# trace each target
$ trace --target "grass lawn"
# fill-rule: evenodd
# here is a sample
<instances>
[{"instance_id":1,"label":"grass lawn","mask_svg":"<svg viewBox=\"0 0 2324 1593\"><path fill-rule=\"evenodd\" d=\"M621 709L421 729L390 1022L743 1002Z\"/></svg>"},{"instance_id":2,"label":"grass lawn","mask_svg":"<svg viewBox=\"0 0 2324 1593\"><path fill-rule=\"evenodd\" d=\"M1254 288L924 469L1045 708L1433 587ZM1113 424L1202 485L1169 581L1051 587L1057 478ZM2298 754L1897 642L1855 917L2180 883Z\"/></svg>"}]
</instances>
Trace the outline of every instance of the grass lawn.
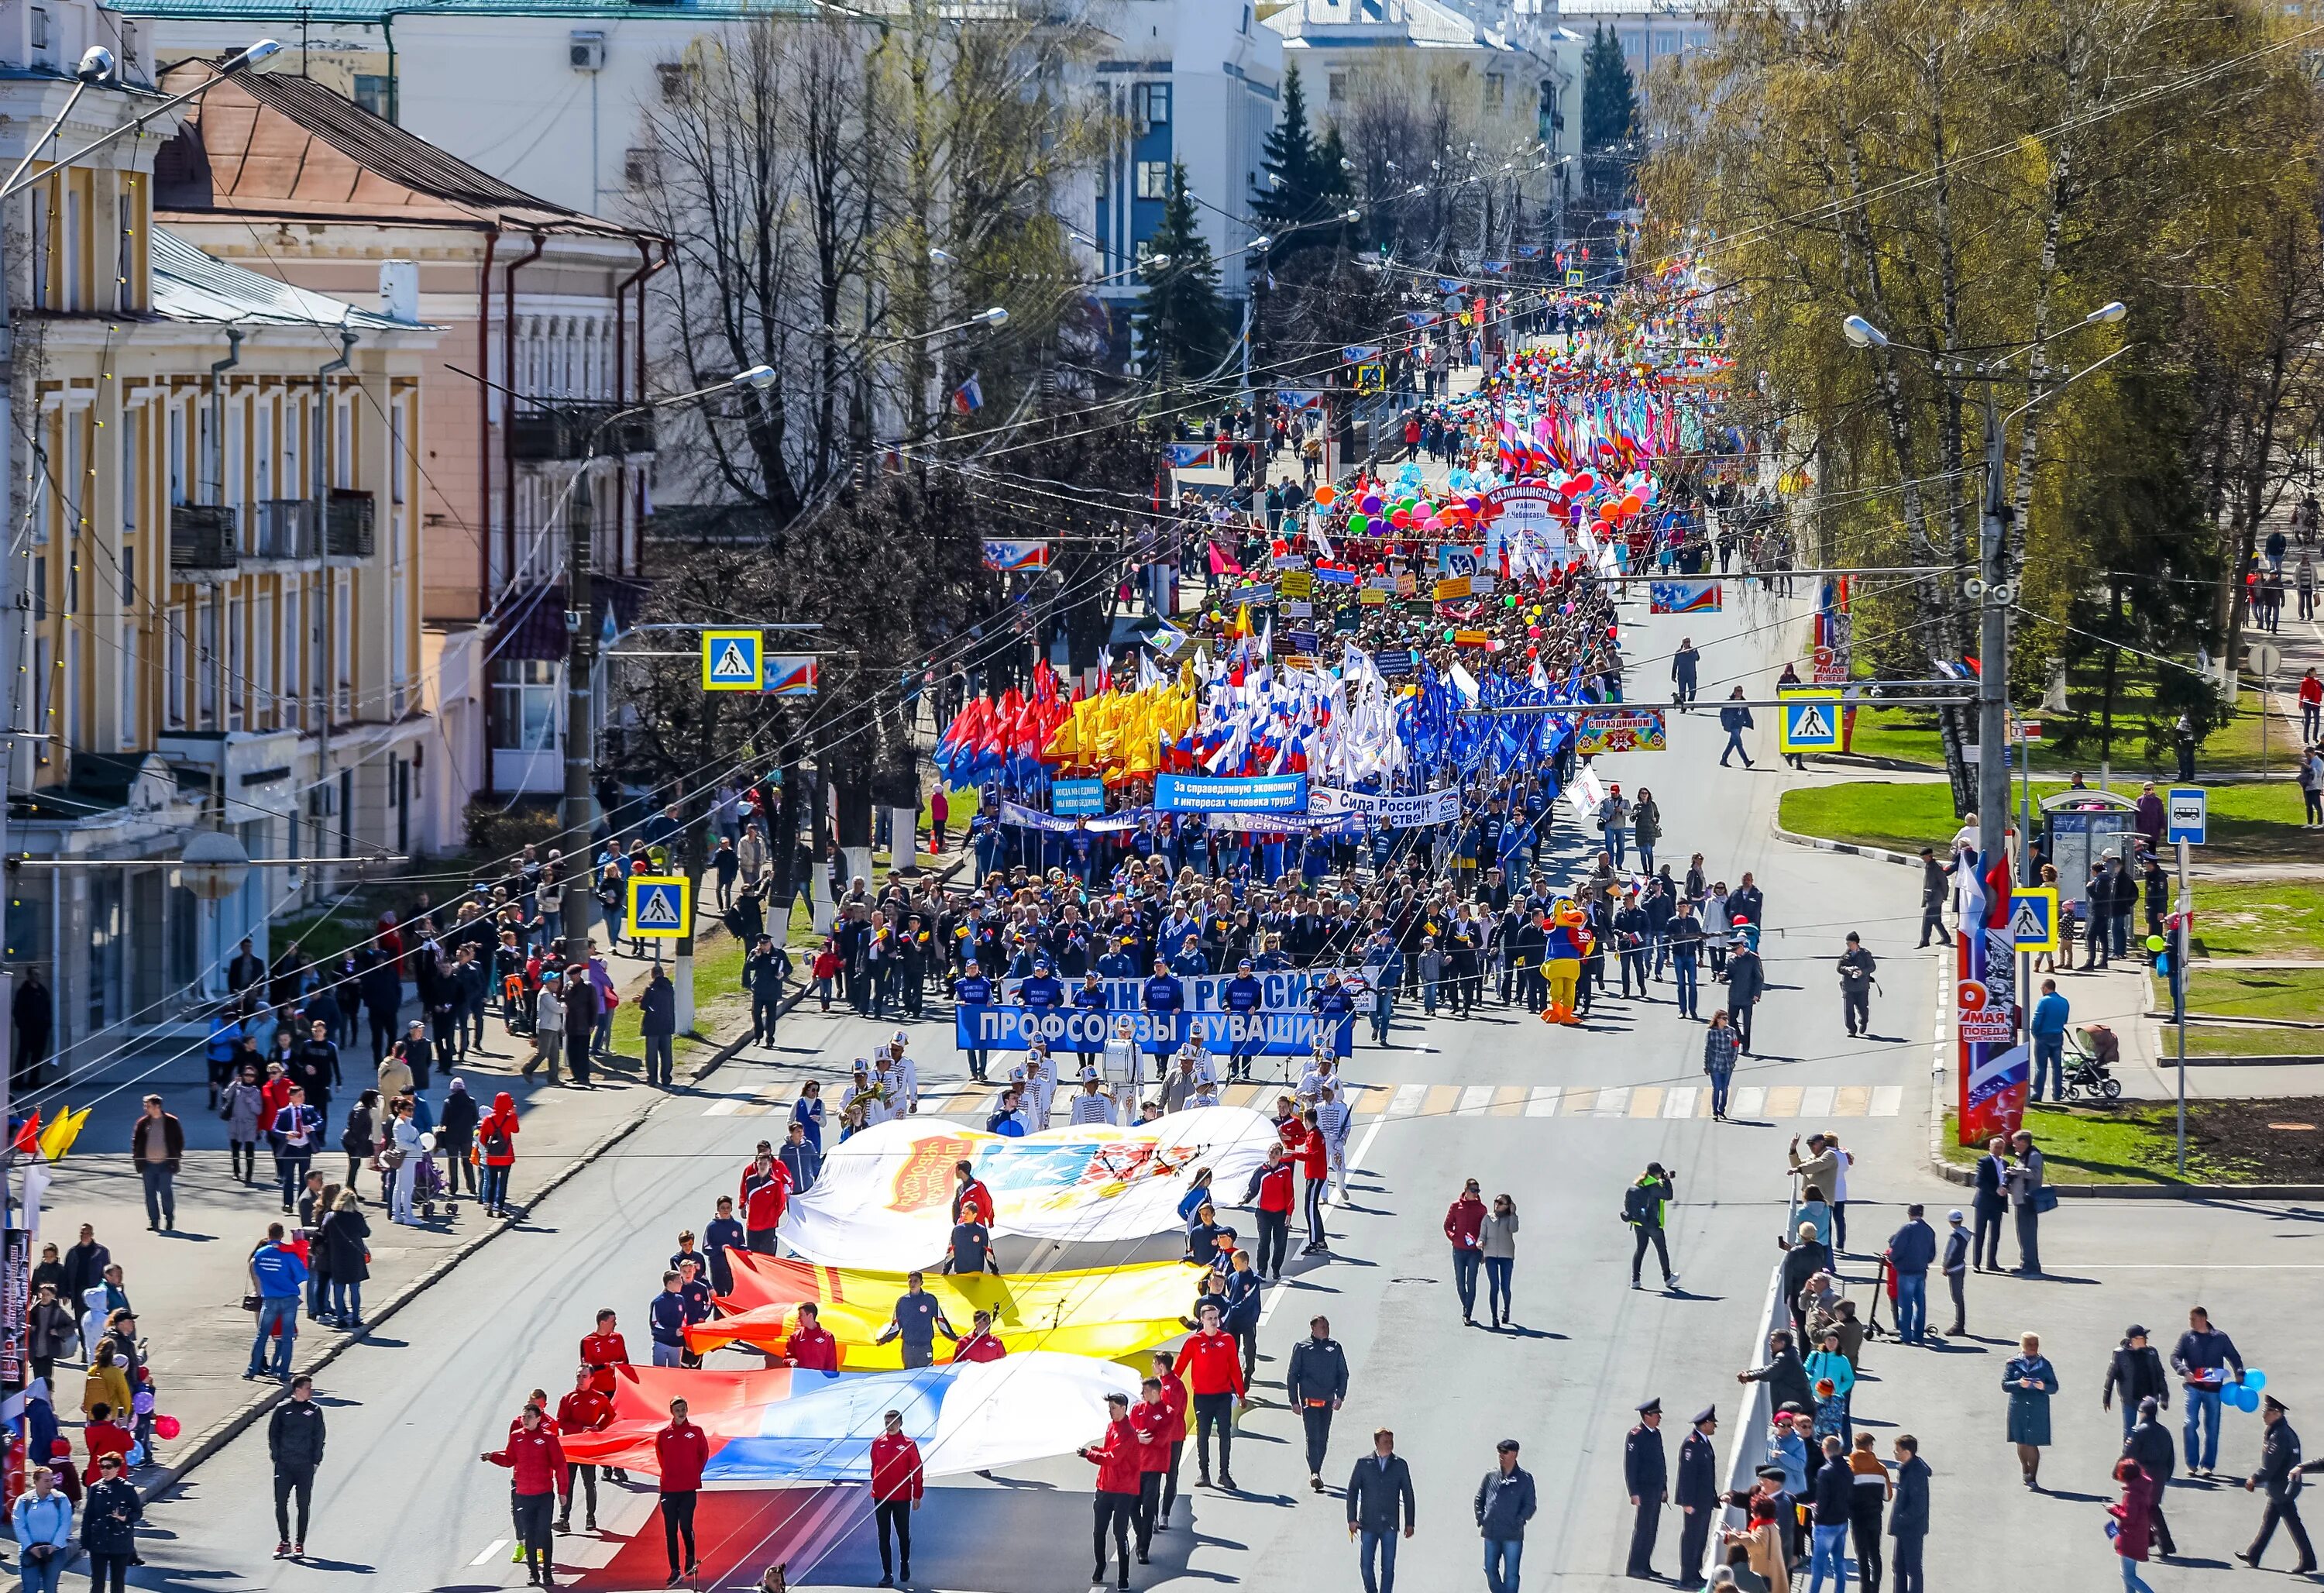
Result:
<instances>
[{"instance_id":1,"label":"grass lawn","mask_svg":"<svg viewBox=\"0 0 2324 1593\"><path fill-rule=\"evenodd\" d=\"M2289 772L2298 734L2298 724L2279 714L2265 727L2264 762L2258 693L2246 692L2234 717L2215 730L2198 750L2198 767L2204 772L2250 773L2264 769ZM1849 750L1855 755L1892 759L1932 769L1943 768L1942 745L1934 713L1899 707L1886 709L1858 709ZM2175 771L2175 758L2167 746L2159 758L2148 755L2137 717L2140 706L2134 703L2118 721L2110 763L2117 787L2146 778L2165 779ZM2095 732L2070 754L2060 746L2054 736L2068 723L2055 716L2038 716L2052 735L2032 746L2033 766L2037 773L2066 773L2081 769L2094 784L2100 764Z\"/></svg>"},{"instance_id":2,"label":"grass lawn","mask_svg":"<svg viewBox=\"0 0 2324 1593\"><path fill-rule=\"evenodd\" d=\"M2174 1107L2169 1102L2111 1109L2030 1105L2024 1121L2043 1153L2050 1181L2067 1183L2216 1183L2305 1180L2314 1175L2296 1166L2287 1172L2272 1167L2273 1159L2245 1149L2243 1125L2258 1103L2195 1100L2189 1101L2189 1149L2187 1172L2182 1179L2175 1168ZM1980 1150L1956 1145L1955 1115L1948 1112L1945 1153L1947 1161L1963 1167L1973 1165ZM2295 1107L2318 1106L2315 1102L2284 1101L2266 1104L2270 1114L2301 1119ZM2315 1142L2324 1135L2303 1134L2298 1139Z\"/></svg>"},{"instance_id":3,"label":"grass lawn","mask_svg":"<svg viewBox=\"0 0 2324 1593\"><path fill-rule=\"evenodd\" d=\"M2281 1019L2324 1023L2324 967L2313 968L2227 969L2201 967L2194 969L2187 998L2190 1012L2233 1018ZM2153 986L2158 1011L2170 1011L2166 983L2155 978ZM2324 1032L2309 1032L2315 1049L2324 1049Z\"/></svg>"},{"instance_id":4,"label":"grass lawn","mask_svg":"<svg viewBox=\"0 0 2324 1593\"><path fill-rule=\"evenodd\" d=\"M2198 957L2324 959L2324 884L2292 881L2255 882L2197 880L2194 888L2194 944Z\"/></svg>"},{"instance_id":5,"label":"grass lawn","mask_svg":"<svg viewBox=\"0 0 2324 1593\"><path fill-rule=\"evenodd\" d=\"M749 1002L738 988L745 949L731 936L724 933L699 946L694 960L696 1033L710 1037L749 1015ZM613 1048L625 1054L642 1054L641 1004L626 997L615 1013L613 1033ZM715 1049L680 1034L673 1046L673 1061L685 1063L692 1049Z\"/></svg>"},{"instance_id":6,"label":"grass lawn","mask_svg":"<svg viewBox=\"0 0 2324 1593\"><path fill-rule=\"evenodd\" d=\"M1944 783L1868 780L1784 792L1779 817L1784 829L1801 834L1909 852L1927 844L1941 850L1960 826ZM2297 787L2287 783L2216 786L2210 789L2210 841L2197 853L2202 862L2324 864L2324 830L2301 829L2302 809ZM2036 802L2066 788L2058 781L2035 781L2033 792Z\"/></svg>"},{"instance_id":7,"label":"grass lawn","mask_svg":"<svg viewBox=\"0 0 2324 1593\"><path fill-rule=\"evenodd\" d=\"M2306 1030L2206 1024L2198 1023L2188 1026L2187 1047L2189 1056L2283 1056L2324 1054L2324 1034ZM2162 1031L2160 1063L2168 1069L2176 1055L2175 1032L2166 1024Z\"/></svg>"}]
</instances>

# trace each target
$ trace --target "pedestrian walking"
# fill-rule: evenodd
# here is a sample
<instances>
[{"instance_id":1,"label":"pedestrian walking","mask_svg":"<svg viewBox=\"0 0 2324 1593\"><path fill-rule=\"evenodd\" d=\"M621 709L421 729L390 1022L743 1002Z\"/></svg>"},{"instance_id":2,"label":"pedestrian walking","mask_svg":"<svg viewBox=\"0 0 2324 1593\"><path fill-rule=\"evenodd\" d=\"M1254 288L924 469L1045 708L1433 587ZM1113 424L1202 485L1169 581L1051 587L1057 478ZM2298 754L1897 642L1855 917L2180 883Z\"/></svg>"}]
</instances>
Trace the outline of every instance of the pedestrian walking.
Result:
<instances>
[{"instance_id":1,"label":"pedestrian walking","mask_svg":"<svg viewBox=\"0 0 2324 1593\"><path fill-rule=\"evenodd\" d=\"M1305 1454L1313 1492L1323 1492L1321 1472L1334 1413L1342 1406L1349 1382L1347 1361L1342 1346L1330 1337L1330 1321L1320 1314L1310 1320L1311 1334L1292 1350L1286 1375L1286 1394L1292 1407L1300 1412L1305 1437Z\"/></svg>"},{"instance_id":2,"label":"pedestrian walking","mask_svg":"<svg viewBox=\"0 0 2324 1593\"><path fill-rule=\"evenodd\" d=\"M1359 1542L1359 1565L1365 1593L1393 1593L1398 1539L1411 1539L1416 1527L1416 1500L1408 1464L1394 1451L1394 1433L1385 1427L1375 1431L1373 1452L1355 1461L1346 1490L1348 1528L1351 1539Z\"/></svg>"},{"instance_id":3,"label":"pedestrian walking","mask_svg":"<svg viewBox=\"0 0 2324 1593\"><path fill-rule=\"evenodd\" d=\"M56 1487L56 1473L47 1465L34 1467L29 1488L16 1499L12 1513L13 1533L19 1549L19 1567L23 1593L57 1593L65 1567L72 1553L73 1503L69 1496Z\"/></svg>"},{"instance_id":4,"label":"pedestrian walking","mask_svg":"<svg viewBox=\"0 0 2324 1593\"><path fill-rule=\"evenodd\" d=\"M2177 1341L2170 1358L2171 1366L2181 1380L2184 1394L2183 1434L2186 1466L2190 1477L2213 1477L2218 1457L2223 1388L2230 1383L2242 1382L2246 1365L2230 1338L2214 1327L2204 1306L2197 1305L2189 1311L2189 1328Z\"/></svg>"},{"instance_id":5,"label":"pedestrian walking","mask_svg":"<svg viewBox=\"0 0 2324 1593\"><path fill-rule=\"evenodd\" d=\"M575 1387L561 1397L554 1418L560 1437L601 1431L611 1424L614 1415L611 1398L595 1389L594 1370L585 1364L576 1369ZM562 1501L555 1528L559 1533L570 1531L573 1505L576 1491L585 1496L585 1531L596 1531L598 1465L571 1462L560 1490Z\"/></svg>"},{"instance_id":6,"label":"pedestrian walking","mask_svg":"<svg viewBox=\"0 0 2324 1593\"><path fill-rule=\"evenodd\" d=\"M1534 1478L1517 1464L1521 1447L1516 1440L1507 1438L1498 1443L1496 1465L1480 1481L1474 1501L1474 1514L1484 1545L1484 1563L1489 1593L1518 1593L1525 1525L1536 1512L1537 1499Z\"/></svg>"},{"instance_id":7,"label":"pedestrian walking","mask_svg":"<svg viewBox=\"0 0 2324 1593\"><path fill-rule=\"evenodd\" d=\"M1634 1514L1625 1575L1633 1579L1660 1580L1652 1565L1661 1507L1669 1501L1667 1463L1659 1428L1662 1412L1658 1398L1651 1398L1636 1407L1641 1421L1627 1434L1624 1459L1625 1486Z\"/></svg>"},{"instance_id":8,"label":"pedestrian walking","mask_svg":"<svg viewBox=\"0 0 2324 1593\"><path fill-rule=\"evenodd\" d=\"M1935 1234L1924 1219L1924 1208L1916 1202L1907 1207L1907 1221L1893 1234L1886 1246L1886 1258L1895 1286L1895 1320L1900 1340L1915 1345L1926 1343L1926 1272L1938 1257Z\"/></svg>"},{"instance_id":9,"label":"pedestrian walking","mask_svg":"<svg viewBox=\"0 0 2324 1593\"><path fill-rule=\"evenodd\" d=\"M1138 1494L1133 1518L1139 1564L1149 1564L1152 1535L1157 1527L1166 1477L1173 1471L1174 1449L1171 1435L1175 1416L1159 1376L1150 1375L1141 1381L1139 1401L1130 1407L1128 1416L1136 1441Z\"/></svg>"},{"instance_id":10,"label":"pedestrian walking","mask_svg":"<svg viewBox=\"0 0 2324 1593\"><path fill-rule=\"evenodd\" d=\"M127 1570L136 1560L134 1530L143 1513L137 1488L126 1479L122 1456L108 1451L96 1460L96 1479L88 1488L82 1508L81 1544L89 1560L88 1570L92 1593L125 1593Z\"/></svg>"},{"instance_id":11,"label":"pedestrian walking","mask_svg":"<svg viewBox=\"0 0 2324 1593\"><path fill-rule=\"evenodd\" d=\"M1714 1009L1705 1033L1702 1068L1711 1083L1712 1119L1725 1122L1730 1086L1739 1051L1739 1033L1734 1026L1729 1010Z\"/></svg>"},{"instance_id":12,"label":"pedestrian walking","mask_svg":"<svg viewBox=\"0 0 2324 1593\"><path fill-rule=\"evenodd\" d=\"M2168 1405L2169 1386L2159 1351L2150 1343L2144 1325L2131 1324L2113 1353L2101 1392L2101 1410L2110 1409L2117 1389L2122 1397L2122 1422L2126 1440L2135 1427L2142 1403L2151 1398L2156 1402L2158 1409Z\"/></svg>"},{"instance_id":13,"label":"pedestrian walking","mask_svg":"<svg viewBox=\"0 0 2324 1593\"><path fill-rule=\"evenodd\" d=\"M245 1265L256 1314L254 1343L245 1378L255 1378L270 1372L268 1353L272 1338L271 1373L287 1385L290 1381L301 1295L309 1272L306 1262L285 1240L284 1225L275 1221L268 1226L266 1241L254 1251Z\"/></svg>"},{"instance_id":14,"label":"pedestrian walking","mask_svg":"<svg viewBox=\"0 0 2324 1593\"><path fill-rule=\"evenodd\" d=\"M181 1167L184 1152L184 1131L180 1120L165 1109L162 1096L150 1093L143 1098L143 1110L133 1129L132 1158L142 1180L150 1231L174 1231L174 1178Z\"/></svg>"},{"instance_id":15,"label":"pedestrian walking","mask_svg":"<svg viewBox=\"0 0 2324 1593\"><path fill-rule=\"evenodd\" d=\"M1949 1226L1941 1267L1946 1280L1953 1308L1953 1320L1944 1332L1946 1337L1960 1337L1966 1334L1965 1310L1965 1281L1969 1266L1970 1234L1963 1213L1956 1208L1948 1212Z\"/></svg>"},{"instance_id":16,"label":"pedestrian walking","mask_svg":"<svg viewBox=\"0 0 2324 1593\"><path fill-rule=\"evenodd\" d=\"M695 1514L705 1468L710 1454L705 1431L688 1419L688 1403L682 1398L670 1401L670 1423L657 1431L654 1440L658 1464L659 1506L664 1530L670 1586L699 1576L695 1533ZM680 1560L680 1540L684 1546L683 1570Z\"/></svg>"},{"instance_id":17,"label":"pedestrian walking","mask_svg":"<svg viewBox=\"0 0 2324 1593\"><path fill-rule=\"evenodd\" d=\"M1862 947L1860 935L1852 931L1845 937L1846 949L1836 963L1843 1007L1843 1019L1849 1038L1870 1034L1869 1003L1877 966L1876 958Z\"/></svg>"},{"instance_id":18,"label":"pedestrian walking","mask_svg":"<svg viewBox=\"0 0 2324 1593\"><path fill-rule=\"evenodd\" d=\"M1915 949L1927 949L1932 935L1941 947L1947 940L1943 910L1950 893L1950 869L1936 861L1932 847L1923 846L1918 852L1923 870L1920 938Z\"/></svg>"},{"instance_id":19,"label":"pedestrian walking","mask_svg":"<svg viewBox=\"0 0 2324 1593\"><path fill-rule=\"evenodd\" d=\"M1740 1051L1745 1054L1752 1052L1753 1013L1766 988L1765 967L1747 931L1738 927L1730 934L1724 981L1728 988L1727 1013L1736 1033Z\"/></svg>"},{"instance_id":20,"label":"pedestrian walking","mask_svg":"<svg viewBox=\"0 0 2324 1593\"><path fill-rule=\"evenodd\" d=\"M1130 1587L1130 1542L1140 1490L1138 1437L1129 1419L1129 1400L1124 1394L1114 1393L1105 1395L1109 1425L1098 1444L1079 1446L1075 1454L1099 1468L1093 1500L1093 1547L1095 1558L1093 1584L1102 1587L1106 1567L1106 1541L1111 1533L1118 1569L1117 1588L1127 1589Z\"/></svg>"},{"instance_id":21,"label":"pedestrian walking","mask_svg":"<svg viewBox=\"0 0 2324 1593\"><path fill-rule=\"evenodd\" d=\"M1257 1273L1261 1278L1279 1282L1287 1250L1290 1217L1296 1203L1296 1165L1279 1139L1268 1146L1266 1162L1252 1173L1243 1203L1254 1207L1258 1227Z\"/></svg>"},{"instance_id":22,"label":"pedestrian walking","mask_svg":"<svg viewBox=\"0 0 2324 1593\"><path fill-rule=\"evenodd\" d=\"M2007 1438L2016 1448L2024 1487L2039 1492L2038 1476L2042 1449L2052 1442L2050 1401L2061 1386L2053 1365L2041 1352L2039 1336L2029 1332L2020 1336L2020 1355L2007 1362L2001 1383L2007 1393Z\"/></svg>"},{"instance_id":23,"label":"pedestrian walking","mask_svg":"<svg viewBox=\"0 0 2324 1593\"><path fill-rule=\"evenodd\" d=\"M266 1435L273 1475L273 1497L279 1534L275 1558L304 1557L315 1477L325 1455L326 1426L323 1410L312 1398L312 1378L301 1375L293 1380L289 1397L271 1413ZM296 1524L294 1532L289 1508L295 1496Z\"/></svg>"},{"instance_id":24,"label":"pedestrian walking","mask_svg":"<svg viewBox=\"0 0 2324 1593\"><path fill-rule=\"evenodd\" d=\"M2167 1558L2178 1552L2163 1510L2163 1499L2175 1471L2176 1455L2174 1440L2160 1418L2161 1405L2153 1396L2139 1401L2136 1422L2124 1443L2123 1454L2137 1461L2153 1481L2154 1496L2149 1510L2152 1533L2161 1556Z\"/></svg>"},{"instance_id":25,"label":"pedestrian walking","mask_svg":"<svg viewBox=\"0 0 2324 1593\"><path fill-rule=\"evenodd\" d=\"M883 1431L872 1440L870 1450L871 1488L882 1573L879 1587L892 1588L899 1573L905 1582L910 1581L910 1514L921 1508L925 1491L925 1474L921 1455L914 1440L905 1433L900 1412L890 1409L883 1414ZM895 1559L891 1559L891 1533L895 1542Z\"/></svg>"},{"instance_id":26,"label":"pedestrian walking","mask_svg":"<svg viewBox=\"0 0 2324 1593\"><path fill-rule=\"evenodd\" d=\"M1924 1542L1930 1524L1929 1465L1919 1457L1917 1437L1901 1433L1893 1441L1894 1501L1889 1512L1887 1533L1895 1542L1891 1561L1895 1573L1894 1593L1926 1593L1923 1567Z\"/></svg>"},{"instance_id":27,"label":"pedestrian walking","mask_svg":"<svg viewBox=\"0 0 2324 1593\"><path fill-rule=\"evenodd\" d=\"M1720 766L1729 766L1729 757L1740 755L1747 770L1754 766L1741 740L1741 732L1755 726L1749 708L1742 703L1745 693L1741 686L1731 689L1729 700L1720 706L1720 723L1728 738L1720 760Z\"/></svg>"},{"instance_id":28,"label":"pedestrian walking","mask_svg":"<svg viewBox=\"0 0 2324 1593\"><path fill-rule=\"evenodd\" d=\"M558 1435L546 1422L539 1403L527 1403L503 1450L484 1452L482 1460L511 1469L513 1481L512 1506L515 1534L532 1586L553 1587L554 1542L551 1524L557 1488L566 1477L566 1462Z\"/></svg>"},{"instance_id":29,"label":"pedestrian walking","mask_svg":"<svg viewBox=\"0 0 2324 1593\"><path fill-rule=\"evenodd\" d=\"M1641 1267L1648 1245L1652 1246L1661 1267L1665 1291L1674 1289L1679 1277L1671 1268L1665 1234L1667 1203L1675 1197L1673 1176L1657 1162L1653 1162L1623 1193L1622 1218L1634 1231L1631 1286L1635 1290L1642 1288Z\"/></svg>"},{"instance_id":30,"label":"pedestrian walking","mask_svg":"<svg viewBox=\"0 0 2324 1593\"><path fill-rule=\"evenodd\" d=\"M1486 1212L1478 1180L1466 1180L1462 1193L1449 1208L1443 1224L1443 1233L1452 1245L1454 1279L1464 1326L1473 1325L1473 1305L1481 1255L1481 1232Z\"/></svg>"},{"instance_id":31,"label":"pedestrian walking","mask_svg":"<svg viewBox=\"0 0 2324 1593\"><path fill-rule=\"evenodd\" d=\"M777 1232L792 1191L788 1168L775 1156L770 1141L758 1143L752 1163L743 1172L738 1192L749 1251L771 1256L777 1255Z\"/></svg>"},{"instance_id":32,"label":"pedestrian walking","mask_svg":"<svg viewBox=\"0 0 2324 1593\"><path fill-rule=\"evenodd\" d=\"M1701 1583L1711 1532L1718 1522L1724 1500L1718 1485L1719 1460L1714 1441L1719 1423L1715 1405L1697 1412L1680 1448L1673 1501L1681 1508L1683 1518L1677 1580L1683 1589Z\"/></svg>"},{"instance_id":33,"label":"pedestrian walking","mask_svg":"<svg viewBox=\"0 0 2324 1593\"><path fill-rule=\"evenodd\" d=\"M1176 1375L1173 1353L1167 1350L1157 1350L1152 1357L1152 1382L1158 1385L1158 1398L1169 1415L1167 1429L1167 1453L1160 1481L1159 1496L1150 1517L1150 1531L1167 1530L1177 1496L1177 1477L1186 1437L1190 1394L1184 1382Z\"/></svg>"},{"instance_id":34,"label":"pedestrian walking","mask_svg":"<svg viewBox=\"0 0 2324 1593\"><path fill-rule=\"evenodd\" d=\"M1480 1250L1488 1286L1489 1311L1494 1329L1513 1323L1512 1286L1516 1236L1519 1229L1519 1219L1512 1197L1505 1193L1498 1194L1480 1230Z\"/></svg>"},{"instance_id":35,"label":"pedestrian walking","mask_svg":"<svg viewBox=\"0 0 2324 1593\"><path fill-rule=\"evenodd\" d=\"M2126 1593L2153 1593L2150 1585L2139 1575L2137 1566L2149 1558L2152 1516L2157 1485L2135 1459L2125 1456L2116 1461L2112 1476L2122 1486L2121 1499L2107 1510L2115 1522L2114 1545Z\"/></svg>"}]
</instances>

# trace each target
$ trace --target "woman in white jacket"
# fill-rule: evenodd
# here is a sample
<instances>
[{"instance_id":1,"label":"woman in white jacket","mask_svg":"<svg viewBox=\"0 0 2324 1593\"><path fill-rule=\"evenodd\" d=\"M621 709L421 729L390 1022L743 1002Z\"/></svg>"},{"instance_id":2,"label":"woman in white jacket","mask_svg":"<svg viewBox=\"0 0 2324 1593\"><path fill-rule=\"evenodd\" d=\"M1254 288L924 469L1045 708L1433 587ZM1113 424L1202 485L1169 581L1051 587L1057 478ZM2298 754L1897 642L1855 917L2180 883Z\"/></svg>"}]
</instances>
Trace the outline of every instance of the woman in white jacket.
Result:
<instances>
[{"instance_id":1,"label":"woman in white jacket","mask_svg":"<svg viewBox=\"0 0 2324 1593\"><path fill-rule=\"evenodd\" d=\"M390 1220L401 1224L411 1225L414 1190L420 1159L427 1153L424 1135L413 1120L411 1103L399 1100L394 1108L395 1115L390 1138L391 1147L398 1158L391 1191Z\"/></svg>"}]
</instances>

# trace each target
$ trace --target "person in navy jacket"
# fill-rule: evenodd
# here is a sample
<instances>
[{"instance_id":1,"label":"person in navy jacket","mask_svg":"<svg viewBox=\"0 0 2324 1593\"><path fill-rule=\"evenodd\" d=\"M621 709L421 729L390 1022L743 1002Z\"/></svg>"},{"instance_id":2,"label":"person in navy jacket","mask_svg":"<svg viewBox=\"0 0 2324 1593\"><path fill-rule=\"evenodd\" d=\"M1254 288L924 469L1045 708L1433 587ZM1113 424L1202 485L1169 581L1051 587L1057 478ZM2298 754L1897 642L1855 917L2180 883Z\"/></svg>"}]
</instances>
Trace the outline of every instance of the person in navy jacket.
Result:
<instances>
[{"instance_id":1,"label":"person in navy jacket","mask_svg":"<svg viewBox=\"0 0 2324 1593\"><path fill-rule=\"evenodd\" d=\"M1153 976L1145 982L1142 992L1143 1008L1148 1014L1166 1014L1168 1021L1154 1024L1157 1072L1162 1071L1161 1063L1176 1043L1176 1014L1183 1012L1185 1004L1184 987L1163 959L1156 958Z\"/></svg>"},{"instance_id":2,"label":"person in navy jacket","mask_svg":"<svg viewBox=\"0 0 2324 1593\"><path fill-rule=\"evenodd\" d=\"M1238 1022L1238 1032L1232 1042L1230 1072L1230 1080L1249 1080L1252 1058L1263 1042L1258 1033L1265 987L1253 975L1253 966L1250 959L1240 959L1235 976L1225 984L1221 994L1224 1007Z\"/></svg>"}]
</instances>

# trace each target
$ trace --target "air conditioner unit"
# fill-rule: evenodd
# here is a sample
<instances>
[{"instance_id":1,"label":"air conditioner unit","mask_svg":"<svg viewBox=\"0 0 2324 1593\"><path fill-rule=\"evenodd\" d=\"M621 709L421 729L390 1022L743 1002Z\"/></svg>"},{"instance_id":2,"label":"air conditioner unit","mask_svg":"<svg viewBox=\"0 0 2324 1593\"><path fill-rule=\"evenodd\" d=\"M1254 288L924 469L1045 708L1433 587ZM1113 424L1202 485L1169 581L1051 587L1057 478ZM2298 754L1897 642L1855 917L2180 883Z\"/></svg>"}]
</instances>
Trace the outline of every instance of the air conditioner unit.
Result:
<instances>
[{"instance_id":1,"label":"air conditioner unit","mask_svg":"<svg viewBox=\"0 0 2324 1593\"><path fill-rule=\"evenodd\" d=\"M335 784L324 783L310 788L308 793L308 806L309 816L318 819L336 816L337 811L337 791Z\"/></svg>"},{"instance_id":2,"label":"air conditioner unit","mask_svg":"<svg viewBox=\"0 0 2324 1593\"><path fill-rule=\"evenodd\" d=\"M605 55L605 35L602 31L576 30L568 34L569 63L573 70L594 73L604 69Z\"/></svg>"}]
</instances>

